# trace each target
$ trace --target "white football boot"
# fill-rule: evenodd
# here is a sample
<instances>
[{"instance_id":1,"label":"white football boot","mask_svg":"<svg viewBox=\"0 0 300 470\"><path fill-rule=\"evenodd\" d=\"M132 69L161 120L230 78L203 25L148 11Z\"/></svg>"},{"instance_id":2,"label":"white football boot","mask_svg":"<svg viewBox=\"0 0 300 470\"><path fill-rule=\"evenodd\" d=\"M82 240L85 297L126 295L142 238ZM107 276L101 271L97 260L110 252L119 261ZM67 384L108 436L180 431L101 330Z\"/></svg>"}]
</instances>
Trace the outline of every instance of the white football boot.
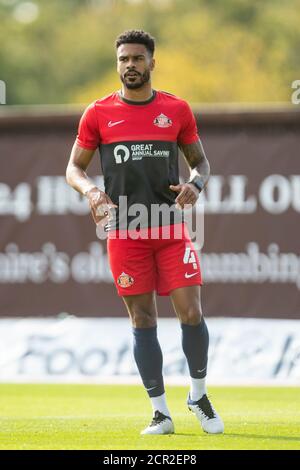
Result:
<instances>
[{"instance_id":1,"label":"white football boot","mask_svg":"<svg viewBox=\"0 0 300 470\"><path fill-rule=\"evenodd\" d=\"M173 434L174 432L174 426L171 418L156 410L153 419L149 426L140 433L143 435L154 435Z\"/></svg>"},{"instance_id":2,"label":"white football boot","mask_svg":"<svg viewBox=\"0 0 300 470\"><path fill-rule=\"evenodd\" d=\"M204 394L200 400L196 401L191 400L189 394L187 403L188 407L196 416L201 425L202 429L206 432L210 434L218 434L224 432L224 424L222 420L211 404L206 394Z\"/></svg>"}]
</instances>

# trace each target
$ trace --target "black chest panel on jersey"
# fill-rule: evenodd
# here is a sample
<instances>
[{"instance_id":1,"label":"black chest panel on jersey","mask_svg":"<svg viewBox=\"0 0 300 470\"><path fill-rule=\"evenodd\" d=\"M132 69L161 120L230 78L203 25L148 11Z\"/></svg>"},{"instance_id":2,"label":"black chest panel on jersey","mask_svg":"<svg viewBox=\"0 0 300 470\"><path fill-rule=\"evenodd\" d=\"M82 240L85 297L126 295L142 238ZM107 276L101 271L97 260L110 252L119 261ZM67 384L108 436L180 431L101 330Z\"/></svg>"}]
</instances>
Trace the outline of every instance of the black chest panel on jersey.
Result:
<instances>
[{"instance_id":1,"label":"black chest panel on jersey","mask_svg":"<svg viewBox=\"0 0 300 470\"><path fill-rule=\"evenodd\" d=\"M99 148L102 168L104 176L105 191L114 203L120 206L120 196L129 210L132 206L132 212L138 213L138 205L143 205L148 213L148 218L143 217L143 226L153 225L153 220L149 218L154 206L162 205L173 206L177 195L174 191L170 190L169 185L177 185L179 181L178 158L178 146L176 142L153 140L145 140L141 141L126 141L107 144L101 144ZM116 223L119 227L119 220L125 221L124 214L117 211ZM177 217L171 214L170 224L181 220L181 215L177 213ZM128 224L136 217L127 213L126 218ZM166 225L160 219L159 225Z\"/></svg>"}]
</instances>

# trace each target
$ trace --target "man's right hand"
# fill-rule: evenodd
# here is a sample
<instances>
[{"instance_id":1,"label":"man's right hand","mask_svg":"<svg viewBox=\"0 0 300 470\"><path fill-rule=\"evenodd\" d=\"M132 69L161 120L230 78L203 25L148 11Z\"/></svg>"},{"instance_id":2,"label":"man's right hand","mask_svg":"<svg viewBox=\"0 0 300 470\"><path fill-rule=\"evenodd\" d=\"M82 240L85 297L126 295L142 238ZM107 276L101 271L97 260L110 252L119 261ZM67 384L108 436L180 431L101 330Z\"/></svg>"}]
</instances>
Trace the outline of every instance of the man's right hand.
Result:
<instances>
[{"instance_id":1,"label":"man's right hand","mask_svg":"<svg viewBox=\"0 0 300 470\"><path fill-rule=\"evenodd\" d=\"M106 222L110 220L113 216L111 209L119 207L113 203L107 194L96 187L93 187L85 193L86 198L87 197L93 218L96 225L100 222Z\"/></svg>"}]
</instances>

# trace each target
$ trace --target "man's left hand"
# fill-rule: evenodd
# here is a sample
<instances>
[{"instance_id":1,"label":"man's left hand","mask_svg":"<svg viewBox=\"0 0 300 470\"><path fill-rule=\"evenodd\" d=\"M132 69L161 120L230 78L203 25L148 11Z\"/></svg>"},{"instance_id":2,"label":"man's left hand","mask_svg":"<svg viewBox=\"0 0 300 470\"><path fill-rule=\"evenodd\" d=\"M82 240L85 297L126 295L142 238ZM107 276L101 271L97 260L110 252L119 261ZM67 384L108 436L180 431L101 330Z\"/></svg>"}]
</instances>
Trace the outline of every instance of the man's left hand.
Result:
<instances>
[{"instance_id":1,"label":"man's left hand","mask_svg":"<svg viewBox=\"0 0 300 470\"><path fill-rule=\"evenodd\" d=\"M169 188L173 191L179 193L175 201L178 206L182 209L184 209L184 206L189 204L193 206L196 202L199 196L199 191L193 184L189 183L184 183L173 186L175 185L170 185Z\"/></svg>"}]
</instances>

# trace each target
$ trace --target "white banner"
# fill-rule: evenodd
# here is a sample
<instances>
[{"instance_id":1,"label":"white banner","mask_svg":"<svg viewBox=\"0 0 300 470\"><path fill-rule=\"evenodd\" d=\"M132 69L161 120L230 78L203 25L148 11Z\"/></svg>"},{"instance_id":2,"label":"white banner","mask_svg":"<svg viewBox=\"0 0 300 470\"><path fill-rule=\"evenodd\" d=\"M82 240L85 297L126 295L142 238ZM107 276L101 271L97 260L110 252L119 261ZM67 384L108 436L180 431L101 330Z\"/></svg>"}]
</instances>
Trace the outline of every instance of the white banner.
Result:
<instances>
[{"instance_id":1,"label":"white banner","mask_svg":"<svg viewBox=\"0 0 300 470\"><path fill-rule=\"evenodd\" d=\"M0 319L0 382L68 382L91 383L140 382L133 356L131 327L127 318L118 318L84 319L63 314L57 319ZM208 372L208 384L225 384L269 384L300 385L300 320L275 320L228 318L206 318L210 336L210 342ZM188 384L188 370L186 361L181 348L181 329L177 319L159 319L158 334L164 357L164 374L166 383Z\"/></svg>"}]
</instances>

